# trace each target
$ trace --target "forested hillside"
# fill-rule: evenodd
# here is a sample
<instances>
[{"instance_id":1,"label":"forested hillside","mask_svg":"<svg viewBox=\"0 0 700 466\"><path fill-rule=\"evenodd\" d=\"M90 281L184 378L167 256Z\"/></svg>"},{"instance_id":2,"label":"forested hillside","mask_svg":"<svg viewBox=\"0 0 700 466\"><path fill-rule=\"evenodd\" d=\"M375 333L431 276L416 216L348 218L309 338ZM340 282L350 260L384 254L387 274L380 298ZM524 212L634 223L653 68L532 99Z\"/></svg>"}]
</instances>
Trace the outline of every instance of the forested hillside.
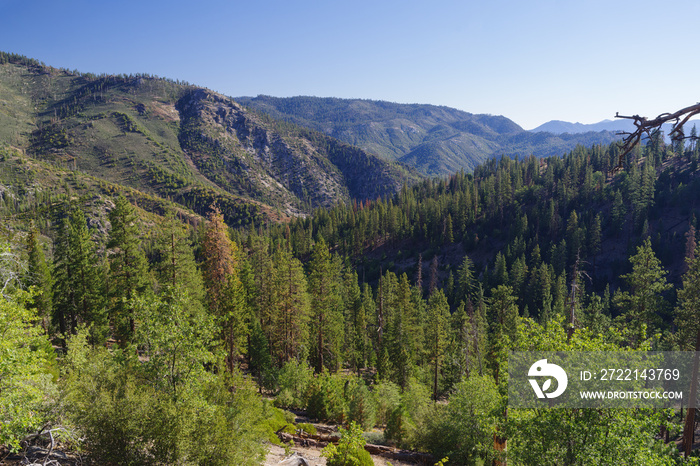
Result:
<instances>
[{"instance_id":1,"label":"forested hillside","mask_svg":"<svg viewBox=\"0 0 700 466\"><path fill-rule=\"evenodd\" d=\"M295 422L294 410L317 422L344 425L339 445L325 449L329 464L369 464L364 442L392 445L424 453L445 464L620 464L649 465L690 464L678 452L683 413L672 409L508 408L508 355L510 351L607 351L694 350L698 329L700 254L695 239L700 196L699 148L695 143L667 145L659 134L631 153L618 171L618 145L579 146L558 157L497 158L447 177L411 183L416 176L327 136L250 111L211 91L147 77L93 77L53 70L12 55L0 67L13 84L2 87L0 177L0 454L20 452L46 464L54 447L71 454L59 464L261 464L269 444L315 432L314 425ZM274 212L283 205L311 214L293 219ZM284 196L311 183L316 188L295 200ZM103 146L104 160L89 156ZM138 97L148 89L159 98Z\"/></svg>"},{"instance_id":2,"label":"forested hillside","mask_svg":"<svg viewBox=\"0 0 700 466\"><path fill-rule=\"evenodd\" d=\"M276 219L303 214L318 206L330 206L354 199L375 198L395 192L403 182L413 182L419 177L398 164L387 162L318 133L250 113L229 98L192 85L150 76L97 76L53 68L24 57L2 53L0 57L0 135L4 143L36 158L93 175L105 180L169 199L204 215L212 201L219 201L228 221L251 221L240 214L241 205L267 218Z\"/></svg>"},{"instance_id":3,"label":"forested hillside","mask_svg":"<svg viewBox=\"0 0 700 466\"><path fill-rule=\"evenodd\" d=\"M399 104L381 101L308 97L279 98L267 96L240 97L236 100L280 120L284 120L322 132L390 160L397 160L415 168L426 176L446 176L463 169L469 172L492 157L508 156L513 157L535 154L539 157L558 156L573 149L577 145L607 144L616 139L616 134L609 132L558 135L546 133L537 134L526 131L506 117L482 114L473 114L443 106L415 104Z\"/></svg>"}]
</instances>

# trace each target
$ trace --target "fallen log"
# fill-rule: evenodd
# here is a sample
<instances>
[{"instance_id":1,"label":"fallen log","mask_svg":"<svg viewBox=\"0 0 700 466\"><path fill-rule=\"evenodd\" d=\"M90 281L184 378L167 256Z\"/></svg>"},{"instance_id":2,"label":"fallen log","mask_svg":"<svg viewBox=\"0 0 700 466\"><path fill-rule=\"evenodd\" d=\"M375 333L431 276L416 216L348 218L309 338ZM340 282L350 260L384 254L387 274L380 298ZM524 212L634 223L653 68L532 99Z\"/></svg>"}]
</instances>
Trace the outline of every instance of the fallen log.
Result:
<instances>
[{"instance_id":1,"label":"fallen log","mask_svg":"<svg viewBox=\"0 0 700 466\"><path fill-rule=\"evenodd\" d=\"M433 465L436 461L430 454L400 449L382 445L367 444L363 447L372 455L379 456L389 459L423 465ZM281 441L285 443L293 441L295 445L306 447L322 448L331 443L337 444L339 440L339 436L329 435L308 434L302 431L297 435L281 432L276 433Z\"/></svg>"}]
</instances>

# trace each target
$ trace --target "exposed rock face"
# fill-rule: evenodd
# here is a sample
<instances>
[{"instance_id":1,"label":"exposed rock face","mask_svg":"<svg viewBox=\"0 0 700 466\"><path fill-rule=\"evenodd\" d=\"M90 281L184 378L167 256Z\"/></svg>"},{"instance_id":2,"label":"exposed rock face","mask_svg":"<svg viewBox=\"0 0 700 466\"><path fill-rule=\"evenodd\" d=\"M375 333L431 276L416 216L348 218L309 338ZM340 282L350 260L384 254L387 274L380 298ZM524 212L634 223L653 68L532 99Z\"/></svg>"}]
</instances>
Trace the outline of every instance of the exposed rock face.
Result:
<instances>
[{"instance_id":1,"label":"exposed rock face","mask_svg":"<svg viewBox=\"0 0 700 466\"><path fill-rule=\"evenodd\" d=\"M279 124L261 115L251 113L232 100L204 89L197 89L184 96L178 103L181 120L180 143L200 171L223 188L233 192L245 191L262 201L284 206L289 213L319 206L328 207L339 202L346 202L353 198L371 198L395 192L408 177L402 175L402 169L355 148L318 133L290 125Z\"/></svg>"}]
</instances>

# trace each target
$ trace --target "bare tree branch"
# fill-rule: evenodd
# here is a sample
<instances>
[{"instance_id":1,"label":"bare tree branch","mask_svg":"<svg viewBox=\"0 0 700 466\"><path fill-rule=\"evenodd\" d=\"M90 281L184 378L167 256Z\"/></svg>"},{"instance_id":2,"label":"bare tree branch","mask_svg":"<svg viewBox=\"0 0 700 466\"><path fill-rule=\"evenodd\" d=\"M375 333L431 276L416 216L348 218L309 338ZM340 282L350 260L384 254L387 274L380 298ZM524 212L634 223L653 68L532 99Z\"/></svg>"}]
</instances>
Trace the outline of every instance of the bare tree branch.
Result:
<instances>
[{"instance_id":1,"label":"bare tree branch","mask_svg":"<svg viewBox=\"0 0 700 466\"><path fill-rule=\"evenodd\" d=\"M623 162L626 156L640 143L643 138L650 138L654 131L660 130L662 125L673 121L673 125L669 135L673 141L678 141L692 137L684 135L683 126L688 122L690 118L700 113L700 102L694 105L686 107L673 113L664 113L651 120L638 115L628 116L619 115L617 112L615 118L631 119L636 129L632 132L621 132L617 134L625 136L621 143L621 152L619 156L618 164L613 171L620 170L623 166Z\"/></svg>"}]
</instances>

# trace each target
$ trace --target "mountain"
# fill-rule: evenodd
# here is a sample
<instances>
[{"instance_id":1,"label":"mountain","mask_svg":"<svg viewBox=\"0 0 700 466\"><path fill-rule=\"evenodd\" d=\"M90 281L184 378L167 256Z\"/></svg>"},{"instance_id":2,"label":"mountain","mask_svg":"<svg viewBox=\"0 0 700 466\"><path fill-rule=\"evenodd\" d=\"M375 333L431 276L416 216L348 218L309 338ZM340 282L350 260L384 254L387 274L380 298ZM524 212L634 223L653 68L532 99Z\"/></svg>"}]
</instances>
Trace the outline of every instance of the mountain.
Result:
<instances>
[{"instance_id":1,"label":"mountain","mask_svg":"<svg viewBox=\"0 0 700 466\"><path fill-rule=\"evenodd\" d=\"M579 134L589 132L595 132L608 131L612 132L625 131L629 131L634 128L630 120L620 119L618 120L604 120L600 122L592 124L573 123L559 120L553 120L545 123L531 130L533 132L547 132L558 135L566 133L571 134Z\"/></svg>"},{"instance_id":2,"label":"mountain","mask_svg":"<svg viewBox=\"0 0 700 466\"><path fill-rule=\"evenodd\" d=\"M129 76L98 76L57 69L18 55L0 54L0 146L13 148L28 156L57 166L80 171L116 185L126 186L173 201L202 213L215 201L233 225L257 218L280 218L306 214L316 207L327 207L354 199L372 199L396 192L403 183L416 181L420 176L398 163L388 161L316 131L283 122L244 108L232 99L200 87L145 75Z\"/></svg>"},{"instance_id":3,"label":"mountain","mask_svg":"<svg viewBox=\"0 0 700 466\"><path fill-rule=\"evenodd\" d=\"M616 132L629 132L634 130L634 126L631 119L621 119L611 120L607 119L596 123L590 124L574 123L558 120L552 120L541 125L531 130L533 132L547 132L559 135L566 133L571 134L579 134L589 132L599 132L603 131ZM700 126L700 120L691 120L686 124L689 129L694 125ZM664 131L668 134L670 125L664 125Z\"/></svg>"},{"instance_id":4,"label":"mountain","mask_svg":"<svg viewBox=\"0 0 700 466\"><path fill-rule=\"evenodd\" d=\"M605 144L615 140L615 135L607 133L563 137L555 134L539 135L526 131L506 117L481 114L473 114L449 107L417 104L399 104L381 101L350 99L307 97L280 98L261 95L256 97L237 97L236 101L276 118L319 131L389 160L396 160L412 166L425 175L446 175L463 169L470 172L479 164L490 158L504 155L518 157L534 154L540 157L563 154L578 145Z\"/></svg>"}]
</instances>

